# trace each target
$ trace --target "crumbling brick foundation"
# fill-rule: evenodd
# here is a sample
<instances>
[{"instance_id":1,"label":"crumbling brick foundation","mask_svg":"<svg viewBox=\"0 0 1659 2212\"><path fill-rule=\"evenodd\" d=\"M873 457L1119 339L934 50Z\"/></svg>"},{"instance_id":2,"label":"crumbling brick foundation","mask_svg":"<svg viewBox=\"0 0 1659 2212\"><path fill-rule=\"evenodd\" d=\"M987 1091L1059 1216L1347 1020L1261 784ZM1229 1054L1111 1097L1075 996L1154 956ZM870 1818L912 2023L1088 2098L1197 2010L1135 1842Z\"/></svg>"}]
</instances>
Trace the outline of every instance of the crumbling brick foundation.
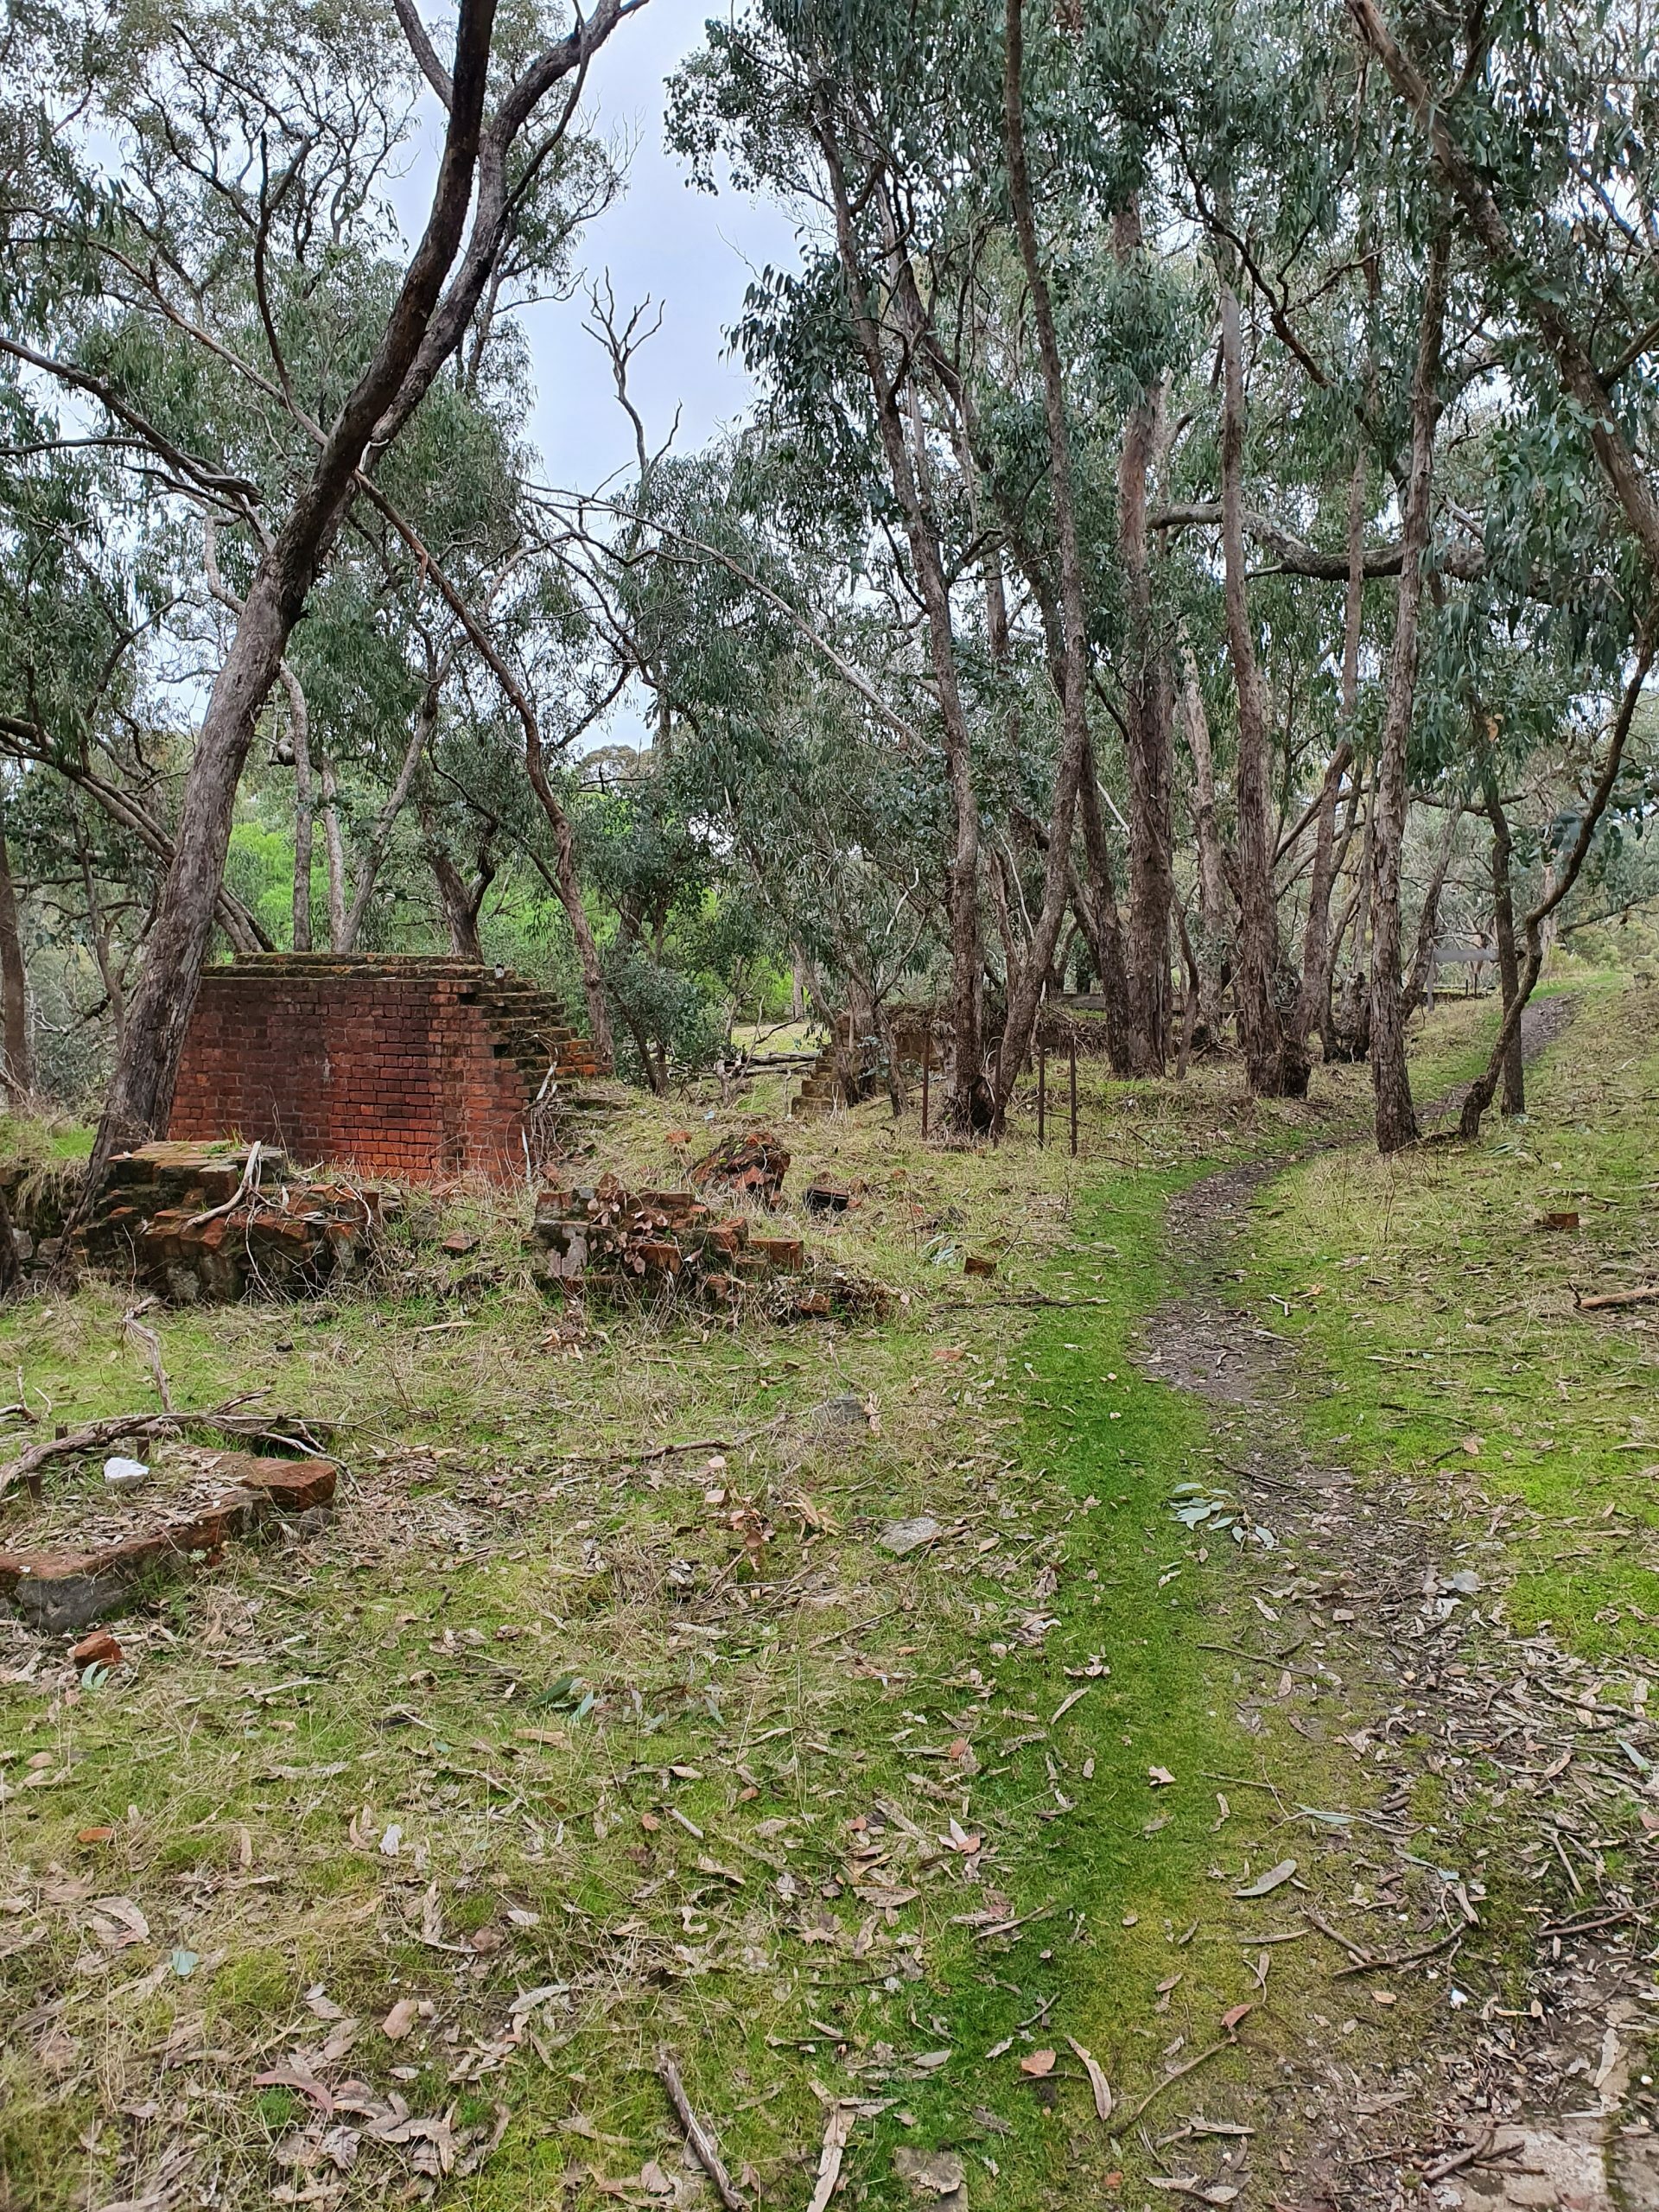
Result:
<instances>
[{"instance_id":1,"label":"crumbling brick foundation","mask_svg":"<svg viewBox=\"0 0 1659 2212\"><path fill-rule=\"evenodd\" d=\"M114 1156L79 1245L87 1262L130 1274L168 1302L230 1302L248 1295L311 1295L356 1273L372 1250L382 1226L383 1195L377 1188L306 1180L281 1154L264 1152L250 1171L247 1147L167 1141Z\"/></svg>"},{"instance_id":2,"label":"crumbling brick foundation","mask_svg":"<svg viewBox=\"0 0 1659 2212\"><path fill-rule=\"evenodd\" d=\"M458 957L270 954L245 957L205 972L187 1039L168 1133L173 1140L258 1139L302 1161L337 1160L373 1175L433 1180L474 1169L504 1180L524 1172L527 1160L553 1153L602 1105L582 1089L599 1071L590 1046L568 1025L558 999L518 977Z\"/></svg>"}]
</instances>

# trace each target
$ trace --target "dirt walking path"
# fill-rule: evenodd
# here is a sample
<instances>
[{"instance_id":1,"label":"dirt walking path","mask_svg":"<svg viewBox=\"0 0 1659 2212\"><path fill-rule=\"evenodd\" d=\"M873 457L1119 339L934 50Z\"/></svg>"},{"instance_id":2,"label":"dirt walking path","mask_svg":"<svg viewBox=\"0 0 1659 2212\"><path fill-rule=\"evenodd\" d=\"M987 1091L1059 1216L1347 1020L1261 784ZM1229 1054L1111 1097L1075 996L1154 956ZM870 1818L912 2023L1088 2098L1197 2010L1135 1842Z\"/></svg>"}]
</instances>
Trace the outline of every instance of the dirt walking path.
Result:
<instances>
[{"instance_id":1,"label":"dirt walking path","mask_svg":"<svg viewBox=\"0 0 1659 2212\"><path fill-rule=\"evenodd\" d=\"M1281 1167L1255 1163L1198 1182L1171 1205L1167 1226L1185 1288L1142 1327L1142 1370L1209 1402L1215 1459L1248 1512L1272 1528L1279 1548L1249 1573L1261 1619L1257 1662L1234 1673L1240 1719L1262 1745L1262 1786L1276 1789L1273 1744L1284 1726L1354 1761L1347 1805L1303 1813L1320 1903L1305 1908L1311 1939L1327 1952L1328 1983L1313 1994L1306 2053L1273 2087L1255 2169L1280 2212L1505 2212L1525 2206L1588 2212L1659 2207L1659 2115L1642 2054L1659 2005L1649 1952L1659 1897L1659 1815L1639 1801L1659 1745L1643 1713L1598 1696L1596 1671L1503 1619L1502 1503L1481 1519L1460 1478L1444 1472L1377 1485L1308 1457L1294 1418L1299 1379L1287 1345L1239 1301L1239 1237L1254 1195ZM1559 1037L1573 1008L1559 998L1529 1011L1529 1058ZM1382 2008L1401 2024L1386 2062L1363 2055L1376 2041L1355 2029Z\"/></svg>"}]
</instances>

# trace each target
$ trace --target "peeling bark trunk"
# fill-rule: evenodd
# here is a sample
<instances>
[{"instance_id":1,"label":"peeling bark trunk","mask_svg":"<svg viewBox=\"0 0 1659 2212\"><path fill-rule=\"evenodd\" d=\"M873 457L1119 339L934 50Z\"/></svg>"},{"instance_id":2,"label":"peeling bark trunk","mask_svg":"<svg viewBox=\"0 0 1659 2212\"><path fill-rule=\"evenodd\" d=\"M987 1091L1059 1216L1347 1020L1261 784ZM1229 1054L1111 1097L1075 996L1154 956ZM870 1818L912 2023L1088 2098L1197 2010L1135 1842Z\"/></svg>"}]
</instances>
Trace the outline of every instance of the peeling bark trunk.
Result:
<instances>
[{"instance_id":1,"label":"peeling bark trunk","mask_svg":"<svg viewBox=\"0 0 1659 2212\"><path fill-rule=\"evenodd\" d=\"M1370 972L1371 1058L1377 1148L1385 1154L1416 1140L1418 1131L1407 1063L1405 1007L1402 990L1401 867L1408 798L1406 764L1418 672L1424 560L1431 520L1434 442L1440 409L1439 378L1450 249L1443 233L1431 245L1411 390L1411 445L1403 514L1402 559L1374 803L1373 946Z\"/></svg>"},{"instance_id":2,"label":"peeling bark trunk","mask_svg":"<svg viewBox=\"0 0 1659 2212\"><path fill-rule=\"evenodd\" d=\"M1115 1076L1126 1077L1131 1073L1128 992L1122 932L1109 845L1101 807L1099 783L1091 746L1080 782L1078 804L1087 870L1086 895L1077 903L1077 912L1094 961L1106 1007L1105 1026L1109 1062Z\"/></svg>"},{"instance_id":3,"label":"peeling bark trunk","mask_svg":"<svg viewBox=\"0 0 1659 2212\"><path fill-rule=\"evenodd\" d=\"M1196 660L1189 643L1182 639L1183 717L1193 770L1192 821L1198 855L1199 909L1198 938L1193 950L1198 973L1198 1022L1211 1046L1221 1044L1224 976L1230 938L1225 878L1218 824L1212 750Z\"/></svg>"},{"instance_id":4,"label":"peeling bark trunk","mask_svg":"<svg viewBox=\"0 0 1659 2212\"><path fill-rule=\"evenodd\" d=\"M1306 1096L1309 1071L1304 1041L1296 1036L1294 1018L1287 1025L1281 992L1281 959L1273 876L1274 846L1270 817L1269 741L1267 708L1250 631L1244 568L1242 493L1245 406L1238 302L1230 285L1223 284L1221 300L1224 378L1221 454L1224 593L1230 652L1238 701L1238 741L1235 795L1240 918L1234 990L1241 1044L1251 1090L1259 1096Z\"/></svg>"},{"instance_id":5,"label":"peeling bark trunk","mask_svg":"<svg viewBox=\"0 0 1659 2212\"><path fill-rule=\"evenodd\" d=\"M1136 1074L1162 1074L1167 1054L1170 917L1173 897L1172 808L1172 686L1166 658L1160 647L1154 622L1147 531L1147 482L1160 442L1160 397L1147 392L1135 403L1126 424L1118 470L1118 533L1127 598L1128 640L1123 712L1128 775L1129 893L1127 951L1130 1058ZM1133 199L1114 217L1113 249L1120 265L1132 261L1143 243L1138 200Z\"/></svg>"},{"instance_id":6,"label":"peeling bark trunk","mask_svg":"<svg viewBox=\"0 0 1659 2212\"><path fill-rule=\"evenodd\" d=\"M0 827L0 1021L3 1027L3 1060L0 1067L5 1090L14 1100L27 1096L35 1088L35 1065L28 1015L27 981L15 887L3 829ZM5 1224L0 1221L0 1242L5 1237ZM4 1251L0 1249L0 1263L3 1263Z\"/></svg>"}]
</instances>

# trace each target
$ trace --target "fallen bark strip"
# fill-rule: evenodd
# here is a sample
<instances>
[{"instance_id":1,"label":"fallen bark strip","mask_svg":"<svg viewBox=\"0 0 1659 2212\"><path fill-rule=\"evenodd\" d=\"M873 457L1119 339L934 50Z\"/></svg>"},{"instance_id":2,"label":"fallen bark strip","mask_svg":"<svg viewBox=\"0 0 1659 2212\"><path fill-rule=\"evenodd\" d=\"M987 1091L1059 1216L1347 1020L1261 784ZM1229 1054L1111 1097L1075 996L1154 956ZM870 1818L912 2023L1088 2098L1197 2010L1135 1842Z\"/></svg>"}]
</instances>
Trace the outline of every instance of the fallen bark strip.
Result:
<instances>
[{"instance_id":1,"label":"fallen bark strip","mask_svg":"<svg viewBox=\"0 0 1659 2212\"><path fill-rule=\"evenodd\" d=\"M1393 1957L1374 1958L1362 1965L1357 1964L1338 1970L1331 1978L1340 1980L1371 1971L1397 1971L1420 1963L1461 1943L1467 1930L1459 1928L1432 1944L1414 1952Z\"/></svg>"},{"instance_id":2,"label":"fallen bark strip","mask_svg":"<svg viewBox=\"0 0 1659 2212\"><path fill-rule=\"evenodd\" d=\"M1363 1970L1377 1963L1372 1955L1361 1946L1351 1942L1327 1922L1313 1909L1304 1906L1302 1910L1303 1916L1315 1929L1347 1954L1357 1969Z\"/></svg>"},{"instance_id":3,"label":"fallen bark strip","mask_svg":"<svg viewBox=\"0 0 1659 2212\"><path fill-rule=\"evenodd\" d=\"M15 1459L0 1467L0 1497L18 1482L24 1482L52 1458L92 1452L125 1438L170 1436L188 1427L207 1426L233 1434L299 1444L302 1449L314 1452L317 1447L310 1440L313 1430L326 1433L331 1424L298 1421L289 1426L302 1433L298 1437L274 1427L268 1420L238 1412L257 1393L242 1395L213 1408L115 1416L92 1422L59 1436L33 1444Z\"/></svg>"},{"instance_id":4,"label":"fallen bark strip","mask_svg":"<svg viewBox=\"0 0 1659 2212\"><path fill-rule=\"evenodd\" d=\"M1423 2169L1423 2181L1432 2184L1469 2165L1478 2163L1491 2151L1495 2139L1495 2131L1490 2122L1476 2141L1435 2159Z\"/></svg>"},{"instance_id":5,"label":"fallen bark strip","mask_svg":"<svg viewBox=\"0 0 1659 2212\"><path fill-rule=\"evenodd\" d=\"M1576 1310L1592 1311L1659 1301L1659 1285L1649 1285L1624 1292L1600 1294L1586 1297L1574 1291L1574 1303Z\"/></svg>"},{"instance_id":6,"label":"fallen bark strip","mask_svg":"<svg viewBox=\"0 0 1659 2212\"><path fill-rule=\"evenodd\" d=\"M678 2068L665 2049L658 2053L657 2071L696 2158L712 2183L726 2212L749 2212L748 2201L734 2184L721 2160L712 2135L689 2103Z\"/></svg>"},{"instance_id":7,"label":"fallen bark strip","mask_svg":"<svg viewBox=\"0 0 1659 2212\"><path fill-rule=\"evenodd\" d=\"M1200 1641L1195 1647L1199 1649L1243 1659L1268 1669L1303 1675L1311 1680L1322 1681L1325 1678L1317 1669L1293 1662L1288 1657L1279 1658L1268 1654L1254 1653L1240 1647Z\"/></svg>"},{"instance_id":8,"label":"fallen bark strip","mask_svg":"<svg viewBox=\"0 0 1659 2212\"><path fill-rule=\"evenodd\" d=\"M1538 1940L1586 1934L1609 1926L1647 1916L1641 1908L1634 1907L1608 1911L1597 1916L1541 1927L1538 1932Z\"/></svg>"},{"instance_id":9,"label":"fallen bark strip","mask_svg":"<svg viewBox=\"0 0 1659 2212\"><path fill-rule=\"evenodd\" d=\"M1141 2115L1154 2100L1179 2080L1227 2049L1236 2046L1236 2036L1229 2036L1216 2043L1170 2072L1146 2094L1120 2122L1120 2133L1127 2132Z\"/></svg>"}]
</instances>

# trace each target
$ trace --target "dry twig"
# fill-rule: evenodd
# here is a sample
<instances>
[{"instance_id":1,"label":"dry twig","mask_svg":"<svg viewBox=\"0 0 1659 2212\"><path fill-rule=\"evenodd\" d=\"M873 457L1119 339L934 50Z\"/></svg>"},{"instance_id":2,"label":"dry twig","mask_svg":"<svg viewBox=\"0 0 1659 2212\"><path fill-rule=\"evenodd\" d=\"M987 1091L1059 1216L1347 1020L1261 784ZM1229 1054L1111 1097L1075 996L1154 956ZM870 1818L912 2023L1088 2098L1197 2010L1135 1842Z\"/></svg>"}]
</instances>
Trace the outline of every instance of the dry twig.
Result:
<instances>
[{"instance_id":1,"label":"dry twig","mask_svg":"<svg viewBox=\"0 0 1659 2212\"><path fill-rule=\"evenodd\" d=\"M693 2110L687 2097L678 2068L665 2049L658 2052L658 2073L692 2151L728 2212L749 2212L748 2202L733 2183L722 2162L712 2134Z\"/></svg>"}]
</instances>

